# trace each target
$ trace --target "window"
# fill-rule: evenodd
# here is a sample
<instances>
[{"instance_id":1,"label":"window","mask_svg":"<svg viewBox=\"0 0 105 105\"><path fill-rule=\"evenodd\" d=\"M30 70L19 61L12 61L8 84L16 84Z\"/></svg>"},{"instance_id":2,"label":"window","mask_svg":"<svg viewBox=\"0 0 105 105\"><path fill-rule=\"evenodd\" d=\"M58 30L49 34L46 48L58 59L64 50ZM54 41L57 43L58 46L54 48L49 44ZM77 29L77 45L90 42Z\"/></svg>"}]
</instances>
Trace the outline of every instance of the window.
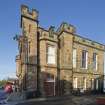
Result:
<instances>
[{"instance_id":1,"label":"window","mask_svg":"<svg viewBox=\"0 0 105 105\"><path fill-rule=\"evenodd\" d=\"M98 87L99 81L100 80L96 79L96 90L98 90Z\"/></svg>"},{"instance_id":2,"label":"window","mask_svg":"<svg viewBox=\"0 0 105 105\"><path fill-rule=\"evenodd\" d=\"M31 45L30 47L30 41L28 44L28 52L30 55L30 49Z\"/></svg>"},{"instance_id":3,"label":"window","mask_svg":"<svg viewBox=\"0 0 105 105\"><path fill-rule=\"evenodd\" d=\"M47 63L50 64L55 64L55 47L53 46L48 46L47 51Z\"/></svg>"},{"instance_id":4,"label":"window","mask_svg":"<svg viewBox=\"0 0 105 105\"><path fill-rule=\"evenodd\" d=\"M16 71L17 75L19 75L20 65L18 60L17 58L16 65Z\"/></svg>"},{"instance_id":5,"label":"window","mask_svg":"<svg viewBox=\"0 0 105 105\"><path fill-rule=\"evenodd\" d=\"M86 90L86 78L83 78L83 89Z\"/></svg>"},{"instance_id":6,"label":"window","mask_svg":"<svg viewBox=\"0 0 105 105\"><path fill-rule=\"evenodd\" d=\"M31 32L31 28L32 28L30 23L29 26L29 34Z\"/></svg>"},{"instance_id":7,"label":"window","mask_svg":"<svg viewBox=\"0 0 105 105\"><path fill-rule=\"evenodd\" d=\"M77 85L78 79L75 77L73 81L73 87L74 89L78 88L78 83Z\"/></svg>"},{"instance_id":8,"label":"window","mask_svg":"<svg viewBox=\"0 0 105 105\"><path fill-rule=\"evenodd\" d=\"M59 40L59 48L63 48L64 46L64 37L61 37Z\"/></svg>"},{"instance_id":9,"label":"window","mask_svg":"<svg viewBox=\"0 0 105 105\"><path fill-rule=\"evenodd\" d=\"M97 54L95 53L93 53L93 67L96 71L98 67L97 58Z\"/></svg>"},{"instance_id":10,"label":"window","mask_svg":"<svg viewBox=\"0 0 105 105\"><path fill-rule=\"evenodd\" d=\"M91 79L91 89L94 90L94 79Z\"/></svg>"},{"instance_id":11,"label":"window","mask_svg":"<svg viewBox=\"0 0 105 105\"><path fill-rule=\"evenodd\" d=\"M76 49L73 49L73 68L76 68Z\"/></svg>"},{"instance_id":12,"label":"window","mask_svg":"<svg viewBox=\"0 0 105 105\"><path fill-rule=\"evenodd\" d=\"M54 82L54 75L48 73L47 75L46 73L46 78L45 78L47 82Z\"/></svg>"},{"instance_id":13,"label":"window","mask_svg":"<svg viewBox=\"0 0 105 105\"><path fill-rule=\"evenodd\" d=\"M18 48L19 48L19 52L22 53L22 43L20 41Z\"/></svg>"},{"instance_id":14,"label":"window","mask_svg":"<svg viewBox=\"0 0 105 105\"><path fill-rule=\"evenodd\" d=\"M84 50L82 52L82 68L86 68L87 70L88 62L88 52Z\"/></svg>"},{"instance_id":15,"label":"window","mask_svg":"<svg viewBox=\"0 0 105 105\"><path fill-rule=\"evenodd\" d=\"M28 63L28 43L24 43L24 47L23 45L24 49L23 47L24 57L23 55L24 59L24 63Z\"/></svg>"}]
</instances>

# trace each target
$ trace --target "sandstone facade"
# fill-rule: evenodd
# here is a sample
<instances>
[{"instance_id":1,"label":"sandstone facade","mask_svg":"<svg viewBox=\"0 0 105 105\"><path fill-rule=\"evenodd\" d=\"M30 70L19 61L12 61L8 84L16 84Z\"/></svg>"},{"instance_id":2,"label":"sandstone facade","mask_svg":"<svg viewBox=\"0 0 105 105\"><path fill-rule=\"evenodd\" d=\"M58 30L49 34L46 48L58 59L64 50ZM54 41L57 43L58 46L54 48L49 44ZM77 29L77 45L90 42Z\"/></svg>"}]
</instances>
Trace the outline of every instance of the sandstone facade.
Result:
<instances>
[{"instance_id":1,"label":"sandstone facade","mask_svg":"<svg viewBox=\"0 0 105 105\"><path fill-rule=\"evenodd\" d=\"M31 91L35 92L38 91L44 96L52 96L57 95L70 94L74 89L74 91L79 89L80 90L85 92L88 91L101 91L103 87L104 65L104 53L105 49L104 45L86 38L80 36L76 34L76 28L72 25L66 23L62 23L60 27L59 27L57 31L54 31L54 27L52 26L47 30L39 26L38 19L38 12L34 9L30 12L27 6L22 5L21 10L21 21L22 35L21 35L17 38L19 47L19 53L16 57L17 71L17 75L19 79L19 86L21 91L25 90L27 91Z\"/></svg>"}]
</instances>

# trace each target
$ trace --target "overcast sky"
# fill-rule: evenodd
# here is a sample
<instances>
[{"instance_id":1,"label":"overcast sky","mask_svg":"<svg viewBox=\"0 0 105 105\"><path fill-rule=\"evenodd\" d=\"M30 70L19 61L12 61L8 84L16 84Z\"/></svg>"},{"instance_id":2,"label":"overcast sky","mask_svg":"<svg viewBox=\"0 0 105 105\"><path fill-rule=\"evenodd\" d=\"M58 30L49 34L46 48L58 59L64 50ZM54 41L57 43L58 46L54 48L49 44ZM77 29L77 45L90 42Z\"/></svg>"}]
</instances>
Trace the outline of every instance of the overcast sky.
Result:
<instances>
[{"instance_id":1,"label":"overcast sky","mask_svg":"<svg viewBox=\"0 0 105 105\"><path fill-rule=\"evenodd\" d=\"M18 51L17 50L17 44L13 39L13 38L15 35L16 34L20 34L21 31L20 26L20 8L21 4L24 4L30 7L30 8L34 8L38 10L39 12L39 22L40 26L41 26L48 29L50 25L54 25L56 28L59 27L62 22L67 22L75 26L77 30L77 34L82 35L80 36L86 37L99 42L105 44L105 0L0 0L0 79L5 78L9 76L15 75L16 68L15 61L15 57Z\"/></svg>"}]
</instances>

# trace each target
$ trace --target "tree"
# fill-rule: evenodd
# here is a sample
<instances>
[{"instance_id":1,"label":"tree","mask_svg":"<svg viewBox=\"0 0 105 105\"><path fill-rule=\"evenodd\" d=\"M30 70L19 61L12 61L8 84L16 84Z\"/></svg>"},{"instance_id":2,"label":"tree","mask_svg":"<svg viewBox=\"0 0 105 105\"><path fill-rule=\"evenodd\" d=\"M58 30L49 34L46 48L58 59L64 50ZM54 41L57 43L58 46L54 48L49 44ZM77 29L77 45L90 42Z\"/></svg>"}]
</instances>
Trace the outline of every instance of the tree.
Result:
<instances>
[{"instance_id":1,"label":"tree","mask_svg":"<svg viewBox=\"0 0 105 105\"><path fill-rule=\"evenodd\" d=\"M0 87L4 87L7 81L8 80L2 79L4 80L0 80Z\"/></svg>"}]
</instances>

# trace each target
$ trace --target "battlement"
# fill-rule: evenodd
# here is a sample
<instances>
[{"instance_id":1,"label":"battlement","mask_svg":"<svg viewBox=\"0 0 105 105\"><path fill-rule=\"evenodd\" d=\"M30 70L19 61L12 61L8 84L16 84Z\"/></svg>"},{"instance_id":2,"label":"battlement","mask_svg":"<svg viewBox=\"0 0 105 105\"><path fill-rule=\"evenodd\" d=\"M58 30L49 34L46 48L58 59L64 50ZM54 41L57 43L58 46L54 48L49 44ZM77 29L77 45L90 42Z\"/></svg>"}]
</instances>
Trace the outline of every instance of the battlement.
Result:
<instances>
[{"instance_id":1,"label":"battlement","mask_svg":"<svg viewBox=\"0 0 105 105\"><path fill-rule=\"evenodd\" d=\"M76 32L76 28L72 25L65 22L63 22L57 31L59 33L61 33L63 31L71 33L75 33Z\"/></svg>"},{"instance_id":2,"label":"battlement","mask_svg":"<svg viewBox=\"0 0 105 105\"><path fill-rule=\"evenodd\" d=\"M38 20L38 11L34 9L33 8L30 12L28 6L24 5L22 5L21 8L21 15L34 20Z\"/></svg>"}]
</instances>

